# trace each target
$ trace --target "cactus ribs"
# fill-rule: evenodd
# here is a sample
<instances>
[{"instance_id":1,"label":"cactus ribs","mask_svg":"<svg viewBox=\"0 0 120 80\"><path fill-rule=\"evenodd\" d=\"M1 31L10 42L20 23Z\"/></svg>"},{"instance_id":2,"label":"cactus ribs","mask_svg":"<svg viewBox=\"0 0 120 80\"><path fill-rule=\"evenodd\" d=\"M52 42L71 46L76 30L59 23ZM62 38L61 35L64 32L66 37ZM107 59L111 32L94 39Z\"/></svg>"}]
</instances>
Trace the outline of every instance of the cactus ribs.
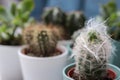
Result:
<instances>
[{"instance_id":1,"label":"cactus ribs","mask_svg":"<svg viewBox=\"0 0 120 80\"><path fill-rule=\"evenodd\" d=\"M57 32L53 29L49 27L48 27L45 25L41 23L42 24L34 24L26 28L23 32L23 40L29 47L25 49L25 52L24 53L31 56L42 57L46 57L53 56L61 54L60 50L56 49L57 43L57 42L60 38L59 33L55 33Z\"/></svg>"}]
</instances>

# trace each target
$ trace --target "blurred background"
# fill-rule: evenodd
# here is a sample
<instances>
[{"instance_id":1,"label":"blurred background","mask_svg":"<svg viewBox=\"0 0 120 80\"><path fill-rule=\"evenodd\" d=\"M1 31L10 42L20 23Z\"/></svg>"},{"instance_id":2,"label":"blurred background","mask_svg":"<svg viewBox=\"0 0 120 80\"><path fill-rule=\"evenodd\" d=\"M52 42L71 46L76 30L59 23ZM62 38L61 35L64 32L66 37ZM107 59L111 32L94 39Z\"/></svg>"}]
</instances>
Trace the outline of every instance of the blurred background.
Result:
<instances>
[{"instance_id":1,"label":"blurred background","mask_svg":"<svg viewBox=\"0 0 120 80\"><path fill-rule=\"evenodd\" d=\"M39 20L40 18L40 16L42 12L45 7L53 7L57 6L55 7L60 7L63 11L67 12L79 10L83 11L87 18L90 18L95 16L99 14L100 10L100 8L98 8L102 5L100 4L104 4L108 2L109 1L111 0L34 0L35 4L35 6L34 10L31 15L32 16L33 16L37 19ZM9 7L12 2L16 2L16 3L20 1L21 0L0 0L0 4L3 5L8 9L9 9ZM116 7L120 8L120 5L119 5L118 4L120 4L120 1L120 0L115 0L116 2L118 6Z\"/></svg>"}]
</instances>

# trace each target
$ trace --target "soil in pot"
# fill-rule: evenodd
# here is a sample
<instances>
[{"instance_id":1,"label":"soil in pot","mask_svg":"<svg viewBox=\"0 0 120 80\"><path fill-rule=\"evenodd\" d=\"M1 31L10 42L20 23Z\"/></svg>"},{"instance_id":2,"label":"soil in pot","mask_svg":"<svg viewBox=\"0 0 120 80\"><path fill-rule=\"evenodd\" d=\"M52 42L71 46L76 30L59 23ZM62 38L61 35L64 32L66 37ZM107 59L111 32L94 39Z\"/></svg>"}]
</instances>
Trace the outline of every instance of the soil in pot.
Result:
<instances>
[{"instance_id":1,"label":"soil in pot","mask_svg":"<svg viewBox=\"0 0 120 80\"><path fill-rule=\"evenodd\" d=\"M39 55L40 53L35 53L35 51L33 51L31 48L26 48L22 50L22 53L29 56L32 56L32 57L45 57L45 56L42 55ZM54 51L54 53L50 53L52 55L46 56L46 57L56 56L62 54L62 51L56 48L56 50ZM35 54L34 54L35 53ZM37 54L38 54L38 55Z\"/></svg>"},{"instance_id":2,"label":"soil in pot","mask_svg":"<svg viewBox=\"0 0 120 80\"><path fill-rule=\"evenodd\" d=\"M108 69L107 72L107 76L104 77L100 80L113 80L117 77L116 76L115 72L110 69ZM72 68L67 72L67 76L68 76L74 79L75 80L79 80L79 76L78 75L80 74L77 74L73 71L75 70L74 67ZM88 80L99 80L101 79L96 79L91 78L91 79ZM85 80L83 77L82 80Z\"/></svg>"}]
</instances>

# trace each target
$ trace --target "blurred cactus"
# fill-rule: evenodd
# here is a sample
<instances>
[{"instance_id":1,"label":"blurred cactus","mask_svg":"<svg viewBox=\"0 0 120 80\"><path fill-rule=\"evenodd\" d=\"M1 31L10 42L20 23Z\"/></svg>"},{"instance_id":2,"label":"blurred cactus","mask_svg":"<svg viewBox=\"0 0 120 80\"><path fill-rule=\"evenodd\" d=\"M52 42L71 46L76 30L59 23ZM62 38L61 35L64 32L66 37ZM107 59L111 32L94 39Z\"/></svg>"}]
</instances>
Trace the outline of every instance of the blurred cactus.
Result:
<instances>
[{"instance_id":1,"label":"blurred cactus","mask_svg":"<svg viewBox=\"0 0 120 80\"><path fill-rule=\"evenodd\" d=\"M66 19L66 15L60 8L54 7L52 8L46 8L43 13L42 18L43 21L47 24L52 24L50 23L58 25L65 26Z\"/></svg>"},{"instance_id":2,"label":"blurred cactus","mask_svg":"<svg viewBox=\"0 0 120 80\"><path fill-rule=\"evenodd\" d=\"M60 40L64 40L65 39L66 40L70 38L69 35L65 29L60 25L48 24L50 25L43 24L47 27L50 28L54 31L57 36L58 34L58 39Z\"/></svg>"},{"instance_id":3,"label":"blurred cactus","mask_svg":"<svg viewBox=\"0 0 120 80\"><path fill-rule=\"evenodd\" d=\"M46 57L53 56L55 52L56 48L57 41L58 39L58 35L57 35L53 32L55 31L50 28L45 27L44 24L42 27L42 24L38 24L36 25L32 25L32 26L25 29L23 33L23 39L25 43L29 45L29 52L27 52L35 56L40 57Z\"/></svg>"},{"instance_id":4,"label":"blurred cactus","mask_svg":"<svg viewBox=\"0 0 120 80\"><path fill-rule=\"evenodd\" d=\"M25 26L26 25L32 22L33 22L33 18L30 17L31 11L32 11L34 7L33 0L24 0L22 1L17 4L13 3L10 8L10 10L5 9L3 6L0 6L0 44L5 45L18 45L22 44L21 39L22 39L21 37L21 33L16 30L19 30L17 29L22 30Z\"/></svg>"},{"instance_id":5,"label":"blurred cactus","mask_svg":"<svg viewBox=\"0 0 120 80\"><path fill-rule=\"evenodd\" d=\"M107 77L107 72L108 66L107 66L109 58L111 55L112 50L112 46L108 35L107 34L106 26L105 25L100 23L93 19L93 20L88 21L88 23L86 27L80 34L77 38L75 43L74 46L73 51L76 65L75 69L75 73L77 73L79 75L77 80L105 80L103 79Z\"/></svg>"},{"instance_id":6,"label":"blurred cactus","mask_svg":"<svg viewBox=\"0 0 120 80\"><path fill-rule=\"evenodd\" d=\"M54 7L52 8L46 8L43 13L42 18L43 22L47 25L46 26L53 28L53 29L58 31L57 34L58 32L61 33L61 39L69 39L70 37L71 36L67 33L68 31L66 27L66 15L60 8Z\"/></svg>"},{"instance_id":7,"label":"blurred cactus","mask_svg":"<svg viewBox=\"0 0 120 80\"><path fill-rule=\"evenodd\" d=\"M64 39L70 39L73 33L77 30L82 28L83 26L84 28L85 18L85 17L83 13L81 12L73 12L69 14L64 13L60 8L54 7L52 8L46 8L43 13L42 18L43 22L49 25L50 24L56 25L57 28L60 27L64 29L65 33L64 32L65 36L67 34L66 38Z\"/></svg>"},{"instance_id":8,"label":"blurred cactus","mask_svg":"<svg viewBox=\"0 0 120 80\"><path fill-rule=\"evenodd\" d=\"M104 5L102 5L101 10L101 15L103 20L107 20L106 23L109 27L108 30L108 31L113 39L118 40L120 40L120 32L119 34L120 30L120 14L117 8L117 6L115 2L115 0L111 0L111 1Z\"/></svg>"},{"instance_id":9,"label":"blurred cactus","mask_svg":"<svg viewBox=\"0 0 120 80\"><path fill-rule=\"evenodd\" d=\"M72 13L68 14L67 18L66 25L69 30L70 35L74 35L72 34L79 29L83 28L85 23L86 18L85 17L83 13L81 12L70 12Z\"/></svg>"}]
</instances>

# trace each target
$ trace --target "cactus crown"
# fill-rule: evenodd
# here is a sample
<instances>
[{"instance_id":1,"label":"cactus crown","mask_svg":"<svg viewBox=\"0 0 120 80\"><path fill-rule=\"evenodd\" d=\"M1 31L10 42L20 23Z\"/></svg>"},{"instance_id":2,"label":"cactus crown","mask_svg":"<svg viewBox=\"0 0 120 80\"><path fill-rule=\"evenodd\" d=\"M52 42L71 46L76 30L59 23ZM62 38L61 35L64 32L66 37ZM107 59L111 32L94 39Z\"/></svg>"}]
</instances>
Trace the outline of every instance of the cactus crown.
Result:
<instances>
[{"instance_id":1,"label":"cactus crown","mask_svg":"<svg viewBox=\"0 0 120 80\"><path fill-rule=\"evenodd\" d=\"M42 20L47 24L51 24L52 23L53 24L65 26L65 18L66 20L65 16L66 17L65 13L59 8L56 7L52 8L46 8L44 12L43 11Z\"/></svg>"},{"instance_id":2,"label":"cactus crown","mask_svg":"<svg viewBox=\"0 0 120 80\"><path fill-rule=\"evenodd\" d=\"M38 25L34 25L34 27L30 27L26 28L23 35L24 35L23 38L24 42L29 45L29 49L30 49L28 53L29 53L35 56L42 57L46 57L53 56L55 52L56 48L57 40L58 39L57 35L55 35L53 30L49 28L47 28L44 26Z\"/></svg>"},{"instance_id":3,"label":"cactus crown","mask_svg":"<svg viewBox=\"0 0 120 80\"><path fill-rule=\"evenodd\" d=\"M87 27L84 29L82 31L79 36L78 36L74 45L73 51L74 55L73 53L76 62L75 73L79 74L79 80L83 79L84 80L99 80L97 79L102 80L105 76L106 78L107 72L107 66L108 60L111 55L112 48L110 40L110 38L107 34L106 30L106 26L102 23L99 22L94 19L93 19L89 21L88 22Z\"/></svg>"},{"instance_id":4,"label":"cactus crown","mask_svg":"<svg viewBox=\"0 0 120 80\"><path fill-rule=\"evenodd\" d=\"M89 35L88 39L89 41L95 43L93 42L99 41L99 38L97 36L100 34L96 33L98 32L92 31L88 33L88 37Z\"/></svg>"}]
</instances>

